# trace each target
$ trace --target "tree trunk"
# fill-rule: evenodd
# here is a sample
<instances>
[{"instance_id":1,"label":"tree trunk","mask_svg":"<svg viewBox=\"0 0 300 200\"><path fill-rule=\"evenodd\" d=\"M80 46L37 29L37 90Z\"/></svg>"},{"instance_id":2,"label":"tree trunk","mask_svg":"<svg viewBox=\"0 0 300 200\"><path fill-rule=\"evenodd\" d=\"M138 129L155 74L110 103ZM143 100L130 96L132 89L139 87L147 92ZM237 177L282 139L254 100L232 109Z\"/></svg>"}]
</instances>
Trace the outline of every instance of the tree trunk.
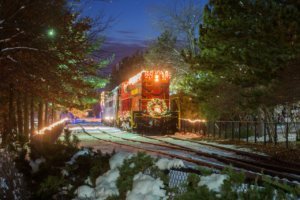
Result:
<instances>
[{"instance_id":1,"label":"tree trunk","mask_svg":"<svg viewBox=\"0 0 300 200\"><path fill-rule=\"evenodd\" d=\"M43 127L43 104L42 100L40 100L38 108L38 130L42 129Z\"/></svg>"},{"instance_id":2,"label":"tree trunk","mask_svg":"<svg viewBox=\"0 0 300 200\"><path fill-rule=\"evenodd\" d=\"M30 105L30 131L31 137L30 137L31 139L34 134L35 129L34 126L34 98L35 97L31 96Z\"/></svg>"},{"instance_id":3,"label":"tree trunk","mask_svg":"<svg viewBox=\"0 0 300 200\"><path fill-rule=\"evenodd\" d=\"M52 117L51 121L53 124L56 120L56 116L55 105L56 104L52 103L51 113L51 117Z\"/></svg>"},{"instance_id":4,"label":"tree trunk","mask_svg":"<svg viewBox=\"0 0 300 200\"><path fill-rule=\"evenodd\" d=\"M273 121L269 110L267 109L269 108L264 108L263 111L264 109L264 113L265 119L267 123L267 131L269 138L269 142L272 142L273 144L274 140L275 130L272 123Z\"/></svg>"},{"instance_id":5,"label":"tree trunk","mask_svg":"<svg viewBox=\"0 0 300 200\"><path fill-rule=\"evenodd\" d=\"M5 111L2 116L3 123L2 132L2 145L5 145L7 141L8 129L8 119L7 114Z\"/></svg>"},{"instance_id":6,"label":"tree trunk","mask_svg":"<svg viewBox=\"0 0 300 200\"><path fill-rule=\"evenodd\" d=\"M25 107L23 107L24 113L24 132L25 140L28 141L29 129L29 106L28 97L28 93L25 93L24 96L24 102L23 106Z\"/></svg>"},{"instance_id":7,"label":"tree trunk","mask_svg":"<svg viewBox=\"0 0 300 200\"><path fill-rule=\"evenodd\" d=\"M14 88L13 84L10 84L9 91L9 97L8 114L8 130L9 134L13 134L13 133L16 128L16 119L14 103Z\"/></svg>"},{"instance_id":8,"label":"tree trunk","mask_svg":"<svg viewBox=\"0 0 300 200\"><path fill-rule=\"evenodd\" d=\"M20 136L24 133L23 130L23 116L22 105L21 101L22 95L20 92L17 95L16 103L17 113L17 119L18 133L18 137L20 140Z\"/></svg>"},{"instance_id":9,"label":"tree trunk","mask_svg":"<svg viewBox=\"0 0 300 200\"><path fill-rule=\"evenodd\" d=\"M49 103L47 102L45 102L45 107L44 120L44 126L47 126L49 121L48 118L48 107Z\"/></svg>"}]
</instances>

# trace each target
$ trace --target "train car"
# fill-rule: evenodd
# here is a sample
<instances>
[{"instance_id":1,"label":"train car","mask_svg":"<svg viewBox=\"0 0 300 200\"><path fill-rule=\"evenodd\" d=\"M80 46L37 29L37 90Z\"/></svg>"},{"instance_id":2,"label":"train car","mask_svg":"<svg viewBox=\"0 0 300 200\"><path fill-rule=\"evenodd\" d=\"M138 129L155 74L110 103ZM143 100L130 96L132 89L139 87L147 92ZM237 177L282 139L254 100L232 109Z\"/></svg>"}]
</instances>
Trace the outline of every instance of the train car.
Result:
<instances>
[{"instance_id":1,"label":"train car","mask_svg":"<svg viewBox=\"0 0 300 200\"><path fill-rule=\"evenodd\" d=\"M119 98L118 95L118 91L119 87L117 87L113 90L108 92L106 91L101 93L101 99L102 113L101 117L102 119L106 124L115 126L117 125L118 117L118 102Z\"/></svg>"},{"instance_id":2,"label":"train car","mask_svg":"<svg viewBox=\"0 0 300 200\"><path fill-rule=\"evenodd\" d=\"M167 127L166 125L170 119L174 117L170 111L170 100L169 91L170 79L171 77L169 71L157 70L149 70L147 71L143 71L137 74L128 80L120 84L114 92L118 94L112 101L111 96L107 96L105 107L105 113L114 113L116 124L124 129L132 129L140 131L149 130L153 130L162 126ZM115 104L110 102L116 102ZM109 114L105 114L107 117ZM104 120L109 121L104 118Z\"/></svg>"}]
</instances>

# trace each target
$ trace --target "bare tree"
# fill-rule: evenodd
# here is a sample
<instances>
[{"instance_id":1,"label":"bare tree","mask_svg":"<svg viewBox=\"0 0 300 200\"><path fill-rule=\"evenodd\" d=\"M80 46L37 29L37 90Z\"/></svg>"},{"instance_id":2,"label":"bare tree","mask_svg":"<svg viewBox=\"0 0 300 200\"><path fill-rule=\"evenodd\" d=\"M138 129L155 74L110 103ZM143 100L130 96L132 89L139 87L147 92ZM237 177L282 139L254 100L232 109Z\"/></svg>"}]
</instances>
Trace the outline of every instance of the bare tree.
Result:
<instances>
[{"instance_id":1,"label":"bare tree","mask_svg":"<svg viewBox=\"0 0 300 200\"><path fill-rule=\"evenodd\" d=\"M198 3L194 0L173 0L165 4L159 5L154 8L154 12L156 12L156 16L155 24L162 30L171 32L175 36L176 36L178 40L182 42L182 46L186 49L194 56L197 51L196 38L198 38L199 31L199 27L202 20L202 11L203 9L201 3Z\"/></svg>"}]
</instances>

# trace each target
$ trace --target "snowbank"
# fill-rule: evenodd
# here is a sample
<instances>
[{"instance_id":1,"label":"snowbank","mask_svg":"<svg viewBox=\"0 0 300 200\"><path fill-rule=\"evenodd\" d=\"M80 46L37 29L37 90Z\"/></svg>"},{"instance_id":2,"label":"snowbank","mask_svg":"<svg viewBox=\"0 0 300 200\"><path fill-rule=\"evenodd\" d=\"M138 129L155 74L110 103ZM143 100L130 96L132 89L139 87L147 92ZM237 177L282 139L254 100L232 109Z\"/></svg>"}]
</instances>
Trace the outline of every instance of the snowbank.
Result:
<instances>
[{"instance_id":1,"label":"snowbank","mask_svg":"<svg viewBox=\"0 0 300 200\"><path fill-rule=\"evenodd\" d=\"M73 155L70 161L66 162L66 163L71 165L75 163L75 162L78 157L87 155L91 154L91 151L88 149L85 148L79 151Z\"/></svg>"},{"instance_id":2,"label":"snowbank","mask_svg":"<svg viewBox=\"0 0 300 200\"><path fill-rule=\"evenodd\" d=\"M219 174L212 174L208 176L201 176L200 183L199 181L198 186L201 186L206 185L210 191L211 190L217 192L219 192L223 183L228 177L227 175Z\"/></svg>"},{"instance_id":3,"label":"snowbank","mask_svg":"<svg viewBox=\"0 0 300 200\"><path fill-rule=\"evenodd\" d=\"M166 199L166 192L163 188L164 186L162 181L158 178L159 179L154 179L154 178L148 175L142 174L141 172L137 174L136 174L133 179L133 187L132 191L128 191L127 193L126 200L155 200Z\"/></svg>"},{"instance_id":4,"label":"snowbank","mask_svg":"<svg viewBox=\"0 0 300 200\"><path fill-rule=\"evenodd\" d=\"M39 168L39 166L40 164L45 162L46 160L42 157L43 158L39 158L35 160L30 160L29 165L30 165L32 169L31 173L35 173L38 172Z\"/></svg>"},{"instance_id":5,"label":"snowbank","mask_svg":"<svg viewBox=\"0 0 300 200\"><path fill-rule=\"evenodd\" d=\"M102 176L98 177L96 180L96 189L95 187L96 192L96 196L97 200L103 200L110 196L119 195L119 193L118 189L116 185L116 182L120 174L118 169L111 169Z\"/></svg>"},{"instance_id":6,"label":"snowbank","mask_svg":"<svg viewBox=\"0 0 300 200\"><path fill-rule=\"evenodd\" d=\"M123 152L119 152L117 153L111 157L109 161L110 167L112 169L114 169L122 166L124 161L125 160L131 158L134 154L127 153Z\"/></svg>"},{"instance_id":7,"label":"snowbank","mask_svg":"<svg viewBox=\"0 0 300 200\"><path fill-rule=\"evenodd\" d=\"M162 158L158 160L155 165L161 170L165 170L169 169L168 170L172 168L181 168L185 167L185 166L182 160L176 159L172 159Z\"/></svg>"},{"instance_id":8,"label":"snowbank","mask_svg":"<svg viewBox=\"0 0 300 200\"><path fill-rule=\"evenodd\" d=\"M133 156L133 154L125 153L121 152L123 153L117 153L113 156L111 157L109 161L110 167L111 169L101 176L99 176L96 180L96 184L95 188L92 188L86 185L82 185L75 191L75 195L76 193L78 199L85 197L99 200L103 200L109 197L110 196L119 195L119 192L116 183L117 180L120 175L119 169L117 168L122 166L125 159L127 159ZM83 150L78 152L77 152L68 163L74 163L77 157L89 153L89 151ZM86 184L90 184L91 186L91 182L89 178L85 181Z\"/></svg>"},{"instance_id":9,"label":"snowbank","mask_svg":"<svg viewBox=\"0 0 300 200\"><path fill-rule=\"evenodd\" d=\"M95 198L95 189L90 187L86 185L81 185L83 186L78 187L76 191L75 190L75 194L76 194L78 198Z\"/></svg>"}]
</instances>

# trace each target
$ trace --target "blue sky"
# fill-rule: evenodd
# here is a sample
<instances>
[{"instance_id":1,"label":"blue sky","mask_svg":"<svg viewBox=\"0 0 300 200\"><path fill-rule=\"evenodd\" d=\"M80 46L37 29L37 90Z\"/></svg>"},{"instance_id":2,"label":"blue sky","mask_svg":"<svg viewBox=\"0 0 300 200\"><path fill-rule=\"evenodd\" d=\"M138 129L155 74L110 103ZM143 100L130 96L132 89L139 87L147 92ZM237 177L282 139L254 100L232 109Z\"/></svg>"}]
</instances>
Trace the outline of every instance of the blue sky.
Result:
<instances>
[{"instance_id":1,"label":"blue sky","mask_svg":"<svg viewBox=\"0 0 300 200\"><path fill-rule=\"evenodd\" d=\"M85 14L95 16L104 11L107 16L112 16L115 20L111 27L107 30L105 35L108 37L108 40L116 41L121 43L132 44L132 43L139 44L144 41L151 40L155 39L159 34L159 30L153 26L153 15L151 12L152 7L160 4L164 1L160 0L116 0L98 1L94 0L85 10Z\"/></svg>"},{"instance_id":2,"label":"blue sky","mask_svg":"<svg viewBox=\"0 0 300 200\"><path fill-rule=\"evenodd\" d=\"M108 56L110 54L115 54L115 59L114 64L123 58L131 55L138 50L144 50L150 42L156 39L160 34L160 30L154 24L157 17L156 13L154 11L157 6L172 4L176 0L93 0L85 9L83 15L96 16L104 12L106 16L110 16L116 19L115 21L109 29L103 34L107 37L104 47L103 47ZM202 2L203 5L208 0L193 0L196 2Z\"/></svg>"}]
</instances>

